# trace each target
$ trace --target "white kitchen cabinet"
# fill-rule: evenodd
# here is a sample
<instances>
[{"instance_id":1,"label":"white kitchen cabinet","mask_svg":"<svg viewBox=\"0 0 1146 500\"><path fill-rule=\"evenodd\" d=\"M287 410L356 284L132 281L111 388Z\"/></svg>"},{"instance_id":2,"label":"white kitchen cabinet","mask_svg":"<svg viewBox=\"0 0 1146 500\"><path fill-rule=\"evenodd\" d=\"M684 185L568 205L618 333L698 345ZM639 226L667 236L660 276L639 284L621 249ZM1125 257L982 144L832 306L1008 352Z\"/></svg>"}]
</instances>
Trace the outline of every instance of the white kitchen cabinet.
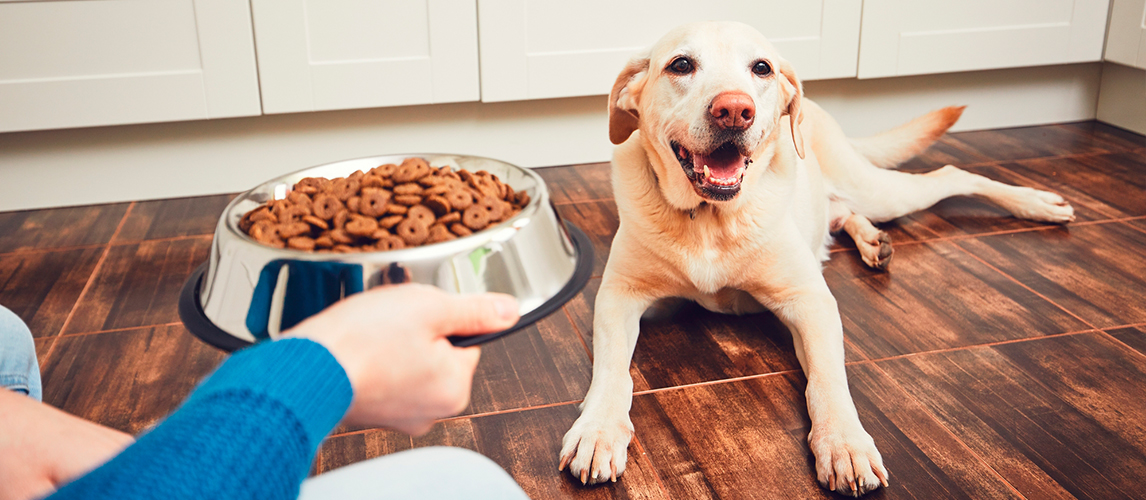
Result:
<instances>
[{"instance_id":1,"label":"white kitchen cabinet","mask_svg":"<svg viewBox=\"0 0 1146 500\"><path fill-rule=\"evenodd\" d=\"M1105 56L1106 60L1146 70L1146 0L1113 0L1112 4Z\"/></svg>"},{"instance_id":2,"label":"white kitchen cabinet","mask_svg":"<svg viewBox=\"0 0 1146 500\"><path fill-rule=\"evenodd\" d=\"M260 111L249 7L246 1L224 0L177 0L163 1L109 0L97 1L0 2L0 132L257 115Z\"/></svg>"},{"instance_id":3,"label":"white kitchen cabinet","mask_svg":"<svg viewBox=\"0 0 1146 500\"><path fill-rule=\"evenodd\" d=\"M868 78L1096 61L1101 60L1109 0L864 0L858 78Z\"/></svg>"},{"instance_id":4,"label":"white kitchen cabinet","mask_svg":"<svg viewBox=\"0 0 1146 500\"><path fill-rule=\"evenodd\" d=\"M480 31L482 100L487 102L607 94L626 61L641 49L651 45L674 26L700 20L736 20L752 25L764 33L793 65L798 75L804 80L855 77L861 7L860 0L785 1L781 0L742 1L716 0L701 2L689 0L594 0L570 1L548 0L478 0Z\"/></svg>"},{"instance_id":5,"label":"white kitchen cabinet","mask_svg":"<svg viewBox=\"0 0 1146 500\"><path fill-rule=\"evenodd\" d=\"M476 4L471 0L252 0L252 6L264 113L274 113L438 103L479 100Z\"/></svg>"}]
</instances>

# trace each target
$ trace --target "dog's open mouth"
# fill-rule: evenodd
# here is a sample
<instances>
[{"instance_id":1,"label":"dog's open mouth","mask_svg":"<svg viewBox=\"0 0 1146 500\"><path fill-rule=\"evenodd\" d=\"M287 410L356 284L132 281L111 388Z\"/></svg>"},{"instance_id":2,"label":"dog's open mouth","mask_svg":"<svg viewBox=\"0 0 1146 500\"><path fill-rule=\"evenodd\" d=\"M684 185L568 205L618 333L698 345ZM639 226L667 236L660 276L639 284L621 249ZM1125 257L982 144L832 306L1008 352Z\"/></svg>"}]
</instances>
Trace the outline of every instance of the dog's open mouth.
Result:
<instances>
[{"instance_id":1,"label":"dog's open mouth","mask_svg":"<svg viewBox=\"0 0 1146 500\"><path fill-rule=\"evenodd\" d=\"M739 192L743 177L752 159L733 142L725 142L707 154L693 152L673 140L671 146L684 171L700 196L715 201L726 201L735 197Z\"/></svg>"}]
</instances>

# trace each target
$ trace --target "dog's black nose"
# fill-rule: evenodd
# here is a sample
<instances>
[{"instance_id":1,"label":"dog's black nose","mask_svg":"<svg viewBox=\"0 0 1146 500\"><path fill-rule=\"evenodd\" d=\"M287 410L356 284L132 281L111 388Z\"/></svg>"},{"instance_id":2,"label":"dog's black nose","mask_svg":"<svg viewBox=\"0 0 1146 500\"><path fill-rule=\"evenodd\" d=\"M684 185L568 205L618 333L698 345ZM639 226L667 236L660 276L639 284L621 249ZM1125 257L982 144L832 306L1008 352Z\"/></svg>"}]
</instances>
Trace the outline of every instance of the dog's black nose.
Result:
<instances>
[{"instance_id":1,"label":"dog's black nose","mask_svg":"<svg viewBox=\"0 0 1146 500\"><path fill-rule=\"evenodd\" d=\"M713 100L710 106L710 112L716 124L722 129L735 130L742 130L748 128L753 122L755 114L755 107L753 99L743 92L733 91L719 93Z\"/></svg>"}]
</instances>

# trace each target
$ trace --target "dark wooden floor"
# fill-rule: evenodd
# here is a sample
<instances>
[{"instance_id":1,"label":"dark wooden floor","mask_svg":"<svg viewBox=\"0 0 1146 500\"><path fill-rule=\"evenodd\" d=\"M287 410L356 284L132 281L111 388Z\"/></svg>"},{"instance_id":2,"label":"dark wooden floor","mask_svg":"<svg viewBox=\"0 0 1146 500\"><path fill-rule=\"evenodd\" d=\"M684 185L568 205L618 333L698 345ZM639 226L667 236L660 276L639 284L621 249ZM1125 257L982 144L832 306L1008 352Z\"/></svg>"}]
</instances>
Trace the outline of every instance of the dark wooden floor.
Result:
<instances>
[{"instance_id":1,"label":"dark wooden floor","mask_svg":"<svg viewBox=\"0 0 1146 500\"><path fill-rule=\"evenodd\" d=\"M1144 498L1146 478L1146 138L1094 122L951 134L905 168L921 172L950 162L995 179L1057 191L1074 203L1079 221L1063 228L1001 217L1000 209L969 199L952 200L886 225L898 253L888 274L865 268L849 240L837 244L824 273L844 316L849 378L861 418L879 446L891 475L891 486L873 498ZM829 498L813 481L802 376L787 332L772 315L727 317L688 307L670 320L644 324L631 370L637 392L631 415L637 429L627 473L615 484L586 488L556 470L561 437L576 417L590 379L592 304L600 279L595 277L579 297L535 326L484 347L469 409L417 439L386 430L339 429L323 444L315 469L323 471L375 456L419 446L444 444L476 449L505 467L533 498ZM74 414L136 434L163 418L225 357L188 334L177 320L176 297L187 274L206 259L215 222L230 195L20 212L0 213L0 300L32 327L44 375L46 401ZM605 163L543 169L561 215L585 230L596 246L599 277L618 221Z\"/></svg>"}]
</instances>

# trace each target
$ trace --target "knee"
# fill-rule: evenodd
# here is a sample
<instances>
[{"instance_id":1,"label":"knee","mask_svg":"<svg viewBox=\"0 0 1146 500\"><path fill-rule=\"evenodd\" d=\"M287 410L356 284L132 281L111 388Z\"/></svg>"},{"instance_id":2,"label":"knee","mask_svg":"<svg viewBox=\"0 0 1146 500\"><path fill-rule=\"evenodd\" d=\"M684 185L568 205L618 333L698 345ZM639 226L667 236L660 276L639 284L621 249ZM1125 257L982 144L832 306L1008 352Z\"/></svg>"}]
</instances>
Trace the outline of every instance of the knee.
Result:
<instances>
[{"instance_id":1,"label":"knee","mask_svg":"<svg viewBox=\"0 0 1146 500\"><path fill-rule=\"evenodd\" d=\"M31 332L27 326L20 317L10 310L3 306L0 306L0 340L0 345L15 346L30 346L34 353L34 343Z\"/></svg>"}]
</instances>

